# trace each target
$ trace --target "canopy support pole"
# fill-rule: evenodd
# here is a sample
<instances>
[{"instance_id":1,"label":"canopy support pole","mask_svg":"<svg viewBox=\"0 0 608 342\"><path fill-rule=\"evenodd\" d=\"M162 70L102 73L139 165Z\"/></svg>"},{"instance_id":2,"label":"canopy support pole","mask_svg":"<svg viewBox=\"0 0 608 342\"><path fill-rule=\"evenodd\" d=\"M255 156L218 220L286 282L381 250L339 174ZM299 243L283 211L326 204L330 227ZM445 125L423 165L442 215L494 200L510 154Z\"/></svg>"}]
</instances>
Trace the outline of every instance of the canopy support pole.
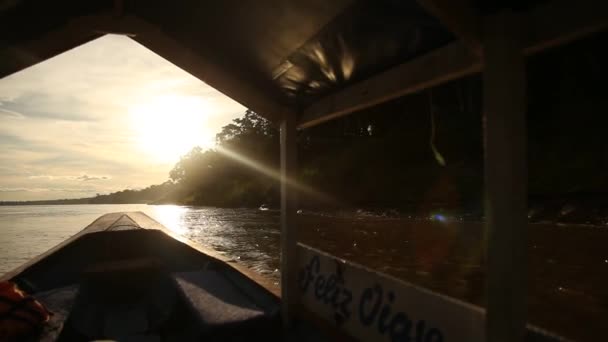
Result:
<instances>
[{"instance_id":1,"label":"canopy support pole","mask_svg":"<svg viewBox=\"0 0 608 342\"><path fill-rule=\"evenodd\" d=\"M291 327L295 313L295 307L297 303L297 255L296 251L297 243L297 227L296 223L297 207L297 195L296 190L292 183L296 180L297 158L297 152L296 137L297 133L296 124L296 116L287 114L283 118L280 125L280 146L281 168L281 235L280 239L281 243L281 281L282 315L285 328Z\"/></svg>"},{"instance_id":2,"label":"canopy support pole","mask_svg":"<svg viewBox=\"0 0 608 342\"><path fill-rule=\"evenodd\" d=\"M486 301L487 307L486 340L494 342L523 341L527 319L526 295L527 289L527 177L526 144L526 93L525 62L522 50L520 27L517 14L507 11L486 18L483 26L485 69L483 76L484 126L485 143L486 239L487 284Z\"/></svg>"}]
</instances>

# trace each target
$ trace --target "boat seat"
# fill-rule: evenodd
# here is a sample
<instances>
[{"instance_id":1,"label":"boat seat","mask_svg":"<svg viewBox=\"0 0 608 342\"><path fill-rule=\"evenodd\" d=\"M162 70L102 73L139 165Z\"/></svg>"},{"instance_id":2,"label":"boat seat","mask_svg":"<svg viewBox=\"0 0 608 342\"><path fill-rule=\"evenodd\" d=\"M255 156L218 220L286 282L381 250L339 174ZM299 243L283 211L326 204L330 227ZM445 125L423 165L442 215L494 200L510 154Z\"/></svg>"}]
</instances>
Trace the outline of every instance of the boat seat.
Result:
<instances>
[{"instance_id":1,"label":"boat seat","mask_svg":"<svg viewBox=\"0 0 608 342\"><path fill-rule=\"evenodd\" d=\"M205 270L196 272L174 273L174 277L185 302L189 305L198 322L202 337L210 337L214 339L231 340L251 339L257 337L268 339L281 329L278 325L278 312L268 313L259 308L247 294L242 291L229 279L216 270Z\"/></svg>"},{"instance_id":2,"label":"boat seat","mask_svg":"<svg viewBox=\"0 0 608 342\"><path fill-rule=\"evenodd\" d=\"M41 333L39 341L55 341L60 334L69 315L79 290L79 286L73 285L34 294L33 297L45 306L48 310L52 312L52 316L45 325Z\"/></svg>"},{"instance_id":3,"label":"boat seat","mask_svg":"<svg viewBox=\"0 0 608 342\"><path fill-rule=\"evenodd\" d=\"M78 334L89 339L106 338L120 340L129 340L138 336L139 341L145 336L147 340L157 340L155 333L170 317L175 306L176 292L173 280L164 272L161 264L154 259L136 259L102 263L93 265L83 272L80 291L71 313L70 325Z\"/></svg>"}]
</instances>

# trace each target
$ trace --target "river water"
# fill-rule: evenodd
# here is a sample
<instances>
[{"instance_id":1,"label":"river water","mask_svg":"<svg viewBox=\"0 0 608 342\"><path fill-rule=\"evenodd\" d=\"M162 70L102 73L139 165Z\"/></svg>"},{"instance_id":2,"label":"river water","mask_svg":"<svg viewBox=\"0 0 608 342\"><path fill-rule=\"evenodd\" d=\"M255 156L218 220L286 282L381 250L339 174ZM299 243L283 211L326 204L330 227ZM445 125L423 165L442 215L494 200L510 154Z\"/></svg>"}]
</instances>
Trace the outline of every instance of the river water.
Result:
<instances>
[{"instance_id":1,"label":"river water","mask_svg":"<svg viewBox=\"0 0 608 342\"><path fill-rule=\"evenodd\" d=\"M353 212L345 215L310 213L299 214L299 240L327 252L436 291L479 305L483 305L485 272L482 263L483 227L481 223L443 217L439 220L389 217L369 215L363 212ZM14 268L75 234L102 214L120 211L142 211L176 232L272 279L277 283L279 278L279 212L270 210L205 208L201 207L130 205L70 205L66 206L0 206L0 274ZM587 341L603 340L608 322L608 229L604 227L535 224L529 226L529 316L532 323L578 340ZM515 273L520 270L504 270Z\"/></svg>"}]
</instances>

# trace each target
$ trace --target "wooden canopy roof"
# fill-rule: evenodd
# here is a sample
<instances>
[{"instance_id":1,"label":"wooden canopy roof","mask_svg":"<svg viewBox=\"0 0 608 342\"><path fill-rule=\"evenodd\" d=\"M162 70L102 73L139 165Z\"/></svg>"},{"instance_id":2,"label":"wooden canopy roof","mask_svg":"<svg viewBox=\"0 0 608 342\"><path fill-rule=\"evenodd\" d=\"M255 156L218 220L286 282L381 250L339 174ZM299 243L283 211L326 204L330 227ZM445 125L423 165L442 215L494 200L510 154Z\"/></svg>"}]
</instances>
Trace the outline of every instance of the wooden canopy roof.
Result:
<instances>
[{"instance_id":1,"label":"wooden canopy roof","mask_svg":"<svg viewBox=\"0 0 608 342\"><path fill-rule=\"evenodd\" d=\"M298 127L307 127L397 97L480 71L483 67L483 39L480 28L485 17L508 6L521 13L525 40L524 54L531 54L605 28L607 24L608 3L600 0L554 1L501 1L499 5L483 1L463 0L383 0L367 1L345 0L239 0L205 1L188 0L172 2L157 0L60 0L54 1L0 0L0 77L6 76L108 33L126 34L151 50L249 108L273 120L286 115L296 115Z\"/></svg>"},{"instance_id":2,"label":"wooden canopy roof","mask_svg":"<svg viewBox=\"0 0 608 342\"><path fill-rule=\"evenodd\" d=\"M523 57L608 28L608 1L602 0L367 0L223 0L219 1L101 0L0 0L0 77L6 76L108 33L125 34L250 109L272 120L281 122L281 264L283 316L287 321L297 302L297 192L291 181L296 179L296 127L306 128L370 106L484 70L484 134L487 229L487 339L491 341L521 341L526 323L526 228L527 218L525 102L525 67Z\"/></svg>"}]
</instances>

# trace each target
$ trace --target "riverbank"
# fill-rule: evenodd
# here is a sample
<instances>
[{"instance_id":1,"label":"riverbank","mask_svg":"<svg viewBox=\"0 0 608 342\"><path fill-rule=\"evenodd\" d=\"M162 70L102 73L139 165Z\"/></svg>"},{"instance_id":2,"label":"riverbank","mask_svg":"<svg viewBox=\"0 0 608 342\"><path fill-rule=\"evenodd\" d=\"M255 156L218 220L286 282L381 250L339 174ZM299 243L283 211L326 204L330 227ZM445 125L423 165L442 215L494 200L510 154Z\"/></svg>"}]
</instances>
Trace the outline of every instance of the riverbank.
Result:
<instances>
[{"instance_id":1,"label":"riverbank","mask_svg":"<svg viewBox=\"0 0 608 342\"><path fill-rule=\"evenodd\" d=\"M369 204L359 207L351 205L332 206L307 203L301 206L300 212L312 215L332 217L390 218L421 220L484 222L484 213L479 201L472 201L458 204L440 202L406 203L390 206L390 204L379 205ZM532 196L529 200L528 218L530 223L596 226L608 226L608 194L568 194L551 196ZM117 201L117 197L112 194L89 198L33 201L0 201L0 206L41 205L71 205L94 204L133 204L174 205L200 207L214 207L187 198L178 200L160 199L151 200L143 198L129 198L123 195L123 199L130 199L125 201ZM256 209L263 205L273 210L279 210L277 203L261 203L254 205L242 205L222 206L226 208L235 209L241 208Z\"/></svg>"}]
</instances>

